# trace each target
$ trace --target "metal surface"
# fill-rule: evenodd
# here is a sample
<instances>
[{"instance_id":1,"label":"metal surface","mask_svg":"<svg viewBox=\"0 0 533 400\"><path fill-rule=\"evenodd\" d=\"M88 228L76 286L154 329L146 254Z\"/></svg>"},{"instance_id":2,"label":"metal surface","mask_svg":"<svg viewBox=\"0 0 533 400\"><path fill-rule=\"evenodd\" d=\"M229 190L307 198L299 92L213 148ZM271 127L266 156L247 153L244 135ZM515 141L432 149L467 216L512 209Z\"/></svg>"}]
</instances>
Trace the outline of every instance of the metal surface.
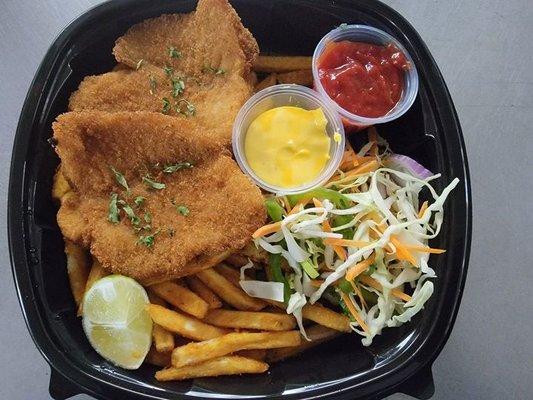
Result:
<instances>
[{"instance_id":1,"label":"metal surface","mask_svg":"<svg viewBox=\"0 0 533 400\"><path fill-rule=\"evenodd\" d=\"M432 52L447 82L461 120L469 155L474 197L474 234L469 275L457 322L449 341L433 368L436 390L435 399L477 399L526 398L533 393L533 383L525 379L533 368L533 343L528 335L533 329L531 319L526 318L533 304L527 293L533 277L528 261L533 257L530 244L532 237L528 224L531 220L531 162L526 151L532 149L529 131L533 123L533 79L529 73L533 52L532 35L533 5L529 0L501 1L419 1L398 0L385 2L398 10L415 26ZM98 1L62 0L43 2L0 0L0 46L2 57L0 62L1 106L0 188L3 192L0 218L5 222L7 177L13 137L20 108L33 75L49 44L66 24ZM4 228L0 253L3 263L0 285L0 301L3 306L3 318L0 324L0 399L48 399L49 368L34 346L25 328L17 301L10 271ZM391 399L401 399L407 396L395 395Z\"/></svg>"}]
</instances>

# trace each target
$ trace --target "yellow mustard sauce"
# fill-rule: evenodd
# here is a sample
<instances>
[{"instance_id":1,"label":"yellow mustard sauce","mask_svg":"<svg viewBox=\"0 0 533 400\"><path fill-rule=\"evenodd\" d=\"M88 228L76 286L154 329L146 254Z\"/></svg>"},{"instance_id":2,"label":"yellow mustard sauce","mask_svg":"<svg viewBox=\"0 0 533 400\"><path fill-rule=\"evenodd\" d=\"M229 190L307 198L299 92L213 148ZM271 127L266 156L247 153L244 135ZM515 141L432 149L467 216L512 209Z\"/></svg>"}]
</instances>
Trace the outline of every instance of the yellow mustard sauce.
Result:
<instances>
[{"instance_id":1,"label":"yellow mustard sauce","mask_svg":"<svg viewBox=\"0 0 533 400\"><path fill-rule=\"evenodd\" d=\"M327 121L322 109L308 110L291 106L283 106L268 110L254 119L247 130L244 146L245 156L251 168L257 176L269 184L284 188L297 187L312 181L318 177L330 158L329 154L331 141L326 131Z\"/></svg>"}]
</instances>

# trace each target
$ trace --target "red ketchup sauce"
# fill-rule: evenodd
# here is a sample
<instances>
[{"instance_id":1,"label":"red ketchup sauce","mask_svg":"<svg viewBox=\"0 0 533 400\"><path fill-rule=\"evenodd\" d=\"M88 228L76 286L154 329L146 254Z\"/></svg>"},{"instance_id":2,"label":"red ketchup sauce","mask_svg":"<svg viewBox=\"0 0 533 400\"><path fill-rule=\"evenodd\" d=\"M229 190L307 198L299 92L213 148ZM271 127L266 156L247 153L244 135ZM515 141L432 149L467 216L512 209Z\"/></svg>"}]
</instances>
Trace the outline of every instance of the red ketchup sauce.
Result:
<instances>
[{"instance_id":1,"label":"red ketchup sauce","mask_svg":"<svg viewBox=\"0 0 533 400\"><path fill-rule=\"evenodd\" d=\"M317 63L319 78L324 90L339 106L353 114L364 117L374 118L383 116L393 109L401 97L404 85L404 73L410 66L405 56L398 48L391 44L385 46L366 43L347 41L340 41L327 44Z\"/></svg>"}]
</instances>

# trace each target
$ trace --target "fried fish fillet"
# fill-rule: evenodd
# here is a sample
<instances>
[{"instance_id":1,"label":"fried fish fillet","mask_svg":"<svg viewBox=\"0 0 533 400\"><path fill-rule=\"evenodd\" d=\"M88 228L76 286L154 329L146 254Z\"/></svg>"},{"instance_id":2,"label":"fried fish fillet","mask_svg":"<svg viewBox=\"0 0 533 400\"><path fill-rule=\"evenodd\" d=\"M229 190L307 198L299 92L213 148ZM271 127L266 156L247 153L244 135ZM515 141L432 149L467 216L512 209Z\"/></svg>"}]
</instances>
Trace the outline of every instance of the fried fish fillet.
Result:
<instances>
[{"instance_id":1,"label":"fried fish fillet","mask_svg":"<svg viewBox=\"0 0 533 400\"><path fill-rule=\"evenodd\" d=\"M118 39L113 51L118 62L131 68L116 70L102 75L85 78L76 92L72 94L68 108L73 111L93 110L108 111L146 111L161 112L184 119L184 114L191 114L190 110L194 107L196 122L206 129L210 129L228 145L231 140L231 127L240 107L252 93L254 74L250 71L258 53L258 46L250 32L243 27L235 11L226 0L200 0L196 12L185 15L177 14L165 15L145 21L132 27L124 36Z\"/></svg>"},{"instance_id":2,"label":"fried fish fillet","mask_svg":"<svg viewBox=\"0 0 533 400\"><path fill-rule=\"evenodd\" d=\"M58 215L58 222L65 238L88 247L106 269L132 277L145 284L181 277L212 266L247 243L252 233L264 223L266 216L260 191L242 172L210 131L198 132L198 127L190 120L181 120L156 113L144 112L107 113L103 112L70 112L59 117L53 125L54 137L57 141L56 150L62 161L62 171L73 190L63 197ZM121 219L117 224L108 220L111 193L117 193ZM167 173L163 171L165 166L189 161L194 166ZM117 181L113 168L125 177L129 191ZM146 178L165 184L163 189L154 189ZM129 205L138 221L124 211ZM139 207L134 200L140 196L145 199Z\"/></svg>"},{"instance_id":3,"label":"fried fish fillet","mask_svg":"<svg viewBox=\"0 0 533 400\"><path fill-rule=\"evenodd\" d=\"M126 34L117 40L113 52L118 62L126 64L133 68L137 66L138 61L142 59L151 64L161 67L169 66L187 75L197 75L204 67L211 66L244 75L250 72L259 52L257 43L250 32L244 28L239 17L227 0L200 0L194 13L185 15L179 14L170 14L146 20L130 28ZM181 52L181 57L169 57L169 51L172 47Z\"/></svg>"}]
</instances>

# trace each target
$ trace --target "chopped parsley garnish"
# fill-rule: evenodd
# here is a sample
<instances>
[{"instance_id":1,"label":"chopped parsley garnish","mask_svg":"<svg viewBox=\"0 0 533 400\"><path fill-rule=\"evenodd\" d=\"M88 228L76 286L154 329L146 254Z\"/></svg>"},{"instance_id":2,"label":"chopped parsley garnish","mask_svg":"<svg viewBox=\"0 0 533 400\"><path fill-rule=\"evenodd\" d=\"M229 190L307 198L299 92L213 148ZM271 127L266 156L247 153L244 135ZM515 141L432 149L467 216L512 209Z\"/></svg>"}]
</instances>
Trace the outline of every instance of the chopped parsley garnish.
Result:
<instances>
[{"instance_id":1,"label":"chopped parsley garnish","mask_svg":"<svg viewBox=\"0 0 533 400\"><path fill-rule=\"evenodd\" d=\"M215 68L209 65L205 65L202 69L202 72L205 73L213 73L216 75L220 75L225 74L226 71L222 68Z\"/></svg>"},{"instance_id":2,"label":"chopped parsley garnish","mask_svg":"<svg viewBox=\"0 0 533 400\"><path fill-rule=\"evenodd\" d=\"M143 235L139 236L138 243L145 245L147 247L152 247L155 241L155 237L159 232L159 230L150 235Z\"/></svg>"},{"instance_id":3,"label":"chopped parsley garnish","mask_svg":"<svg viewBox=\"0 0 533 400\"><path fill-rule=\"evenodd\" d=\"M168 174L176 172L182 169L188 169L193 167L193 164L189 162L183 162L174 164L166 165L164 166L163 172Z\"/></svg>"},{"instance_id":4,"label":"chopped parsley garnish","mask_svg":"<svg viewBox=\"0 0 533 400\"><path fill-rule=\"evenodd\" d=\"M173 199L171 199L171 203L175 206L176 209L181 215L186 216L188 215L190 211L189 210L186 206L182 205L177 205L175 200Z\"/></svg>"},{"instance_id":5,"label":"chopped parsley garnish","mask_svg":"<svg viewBox=\"0 0 533 400\"><path fill-rule=\"evenodd\" d=\"M128 194L130 191L130 189L125 178L123 174L118 171L112 166L110 167L113 172L115 176L116 181L127 190Z\"/></svg>"},{"instance_id":6,"label":"chopped parsley garnish","mask_svg":"<svg viewBox=\"0 0 533 400\"><path fill-rule=\"evenodd\" d=\"M184 92L185 88L185 83L183 79L181 78L172 78L172 97L176 97L180 95Z\"/></svg>"},{"instance_id":7,"label":"chopped parsley garnish","mask_svg":"<svg viewBox=\"0 0 533 400\"><path fill-rule=\"evenodd\" d=\"M166 66L163 69L163 70L168 77L171 77L174 71L173 68Z\"/></svg>"},{"instance_id":8,"label":"chopped parsley garnish","mask_svg":"<svg viewBox=\"0 0 533 400\"><path fill-rule=\"evenodd\" d=\"M137 62L136 67L135 69L138 70L140 69L144 62L144 59L141 59Z\"/></svg>"},{"instance_id":9,"label":"chopped parsley garnish","mask_svg":"<svg viewBox=\"0 0 533 400\"><path fill-rule=\"evenodd\" d=\"M118 196L116 193L112 193L109 205L109 209L108 220L109 221L115 224L119 222L120 221L118 205L117 204Z\"/></svg>"},{"instance_id":10,"label":"chopped parsley garnish","mask_svg":"<svg viewBox=\"0 0 533 400\"><path fill-rule=\"evenodd\" d=\"M176 104L176 112L184 115L188 117L189 116L194 116L196 112L196 109L194 105L190 102L184 99L180 99Z\"/></svg>"},{"instance_id":11,"label":"chopped parsley garnish","mask_svg":"<svg viewBox=\"0 0 533 400\"><path fill-rule=\"evenodd\" d=\"M151 224L152 219L151 214L149 212L145 212L143 218L145 222L149 224L150 222Z\"/></svg>"},{"instance_id":12,"label":"chopped parsley garnish","mask_svg":"<svg viewBox=\"0 0 533 400\"><path fill-rule=\"evenodd\" d=\"M189 210L186 206L182 205L177 205L176 208L178 212L179 213L183 216L185 216L189 215L190 211Z\"/></svg>"},{"instance_id":13,"label":"chopped parsley garnish","mask_svg":"<svg viewBox=\"0 0 533 400\"><path fill-rule=\"evenodd\" d=\"M182 58L182 53L183 52L179 51L173 47L168 47L168 49L169 57L174 58Z\"/></svg>"},{"instance_id":14,"label":"chopped parsley garnish","mask_svg":"<svg viewBox=\"0 0 533 400\"><path fill-rule=\"evenodd\" d=\"M145 200L146 200L145 197L141 196L137 196L134 200L134 204L135 203L137 207L139 207L143 205Z\"/></svg>"},{"instance_id":15,"label":"chopped parsley garnish","mask_svg":"<svg viewBox=\"0 0 533 400\"><path fill-rule=\"evenodd\" d=\"M162 111L160 111L164 114L168 114L169 110L170 112L171 105L169 100L167 99L169 98L163 98L162 101Z\"/></svg>"},{"instance_id":16,"label":"chopped parsley garnish","mask_svg":"<svg viewBox=\"0 0 533 400\"><path fill-rule=\"evenodd\" d=\"M166 188L166 186L164 183L160 183L153 180L150 177L146 176L142 178L142 181L150 188L160 190Z\"/></svg>"},{"instance_id":17,"label":"chopped parsley garnish","mask_svg":"<svg viewBox=\"0 0 533 400\"><path fill-rule=\"evenodd\" d=\"M141 222L139 217L135 215L135 213L131 207L131 206L127 205L123 205L122 208L134 226L138 226L140 223Z\"/></svg>"},{"instance_id":18,"label":"chopped parsley garnish","mask_svg":"<svg viewBox=\"0 0 533 400\"><path fill-rule=\"evenodd\" d=\"M155 90L157 87L157 82L153 76L150 76L149 81L150 79L150 94L153 95Z\"/></svg>"}]
</instances>

